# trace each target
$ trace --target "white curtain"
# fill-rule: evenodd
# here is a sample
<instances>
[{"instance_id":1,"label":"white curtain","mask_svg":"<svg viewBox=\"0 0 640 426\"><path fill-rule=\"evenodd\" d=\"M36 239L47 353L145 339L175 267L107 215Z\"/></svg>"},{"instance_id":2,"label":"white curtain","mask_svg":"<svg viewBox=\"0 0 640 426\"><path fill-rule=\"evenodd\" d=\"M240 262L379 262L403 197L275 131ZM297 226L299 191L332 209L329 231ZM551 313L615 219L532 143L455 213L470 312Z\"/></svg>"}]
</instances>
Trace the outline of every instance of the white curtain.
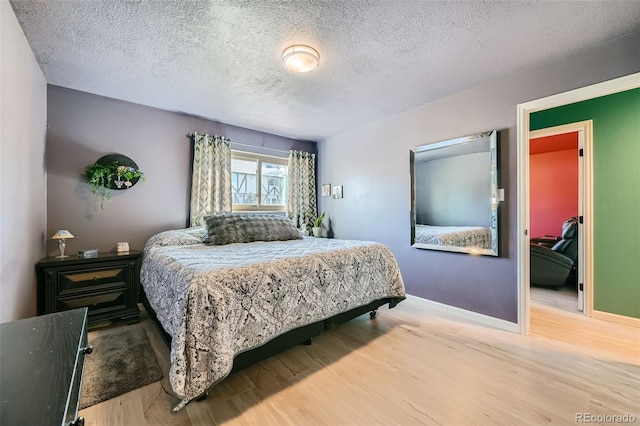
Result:
<instances>
[{"instance_id":1,"label":"white curtain","mask_svg":"<svg viewBox=\"0 0 640 426\"><path fill-rule=\"evenodd\" d=\"M232 208L231 163L231 155L230 140L220 136L199 135L195 132L192 137L193 141L193 166L190 211L190 226L204 225L203 219L205 215L212 213L220 213L231 212Z\"/></svg>"},{"instance_id":2,"label":"white curtain","mask_svg":"<svg viewBox=\"0 0 640 426\"><path fill-rule=\"evenodd\" d=\"M292 150L289 155L288 162L289 184L289 192L287 210L287 215L296 225L300 229L307 233L317 215L316 181L315 176L315 154L296 151Z\"/></svg>"}]
</instances>

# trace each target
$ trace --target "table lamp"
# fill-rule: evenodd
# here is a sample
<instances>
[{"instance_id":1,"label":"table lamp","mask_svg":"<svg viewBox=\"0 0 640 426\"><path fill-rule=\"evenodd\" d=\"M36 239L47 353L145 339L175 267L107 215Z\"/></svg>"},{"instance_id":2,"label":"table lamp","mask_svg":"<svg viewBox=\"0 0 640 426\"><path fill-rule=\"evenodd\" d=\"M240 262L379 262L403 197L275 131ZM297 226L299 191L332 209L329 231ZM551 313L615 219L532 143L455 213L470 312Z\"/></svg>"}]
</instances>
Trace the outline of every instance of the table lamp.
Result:
<instances>
[{"instance_id":1,"label":"table lamp","mask_svg":"<svg viewBox=\"0 0 640 426\"><path fill-rule=\"evenodd\" d=\"M60 255L55 257L58 258L63 258L70 257L65 255L64 256L66 238L67 239L71 239L75 237L67 230L58 230L52 237L52 239L60 241L59 242Z\"/></svg>"}]
</instances>

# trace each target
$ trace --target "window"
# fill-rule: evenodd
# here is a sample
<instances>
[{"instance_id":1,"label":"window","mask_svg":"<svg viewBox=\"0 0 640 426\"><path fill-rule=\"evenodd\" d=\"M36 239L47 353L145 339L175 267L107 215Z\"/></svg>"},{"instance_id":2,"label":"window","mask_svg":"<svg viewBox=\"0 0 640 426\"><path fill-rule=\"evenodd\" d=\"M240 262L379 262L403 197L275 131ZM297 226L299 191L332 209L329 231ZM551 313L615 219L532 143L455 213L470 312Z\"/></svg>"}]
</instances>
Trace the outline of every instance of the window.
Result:
<instances>
[{"instance_id":1,"label":"window","mask_svg":"<svg viewBox=\"0 0 640 426\"><path fill-rule=\"evenodd\" d=\"M274 157L242 152L232 151L231 175L233 204L233 211L284 211L286 204L286 195L288 184L288 160L284 158Z\"/></svg>"}]
</instances>

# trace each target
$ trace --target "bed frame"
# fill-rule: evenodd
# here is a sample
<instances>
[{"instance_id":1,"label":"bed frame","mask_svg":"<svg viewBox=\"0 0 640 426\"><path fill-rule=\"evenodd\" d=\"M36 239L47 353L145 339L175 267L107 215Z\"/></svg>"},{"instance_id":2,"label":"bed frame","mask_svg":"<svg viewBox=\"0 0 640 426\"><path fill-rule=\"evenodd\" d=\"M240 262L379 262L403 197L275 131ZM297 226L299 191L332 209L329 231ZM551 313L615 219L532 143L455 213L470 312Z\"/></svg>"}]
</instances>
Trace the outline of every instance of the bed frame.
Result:
<instances>
[{"instance_id":1,"label":"bed frame","mask_svg":"<svg viewBox=\"0 0 640 426\"><path fill-rule=\"evenodd\" d=\"M391 297L374 301L366 305L358 307L325 319L295 329L276 337L259 347L241 353L235 356L233 363L232 373L240 370L279 353L298 344L311 344L312 338L320 334L323 330L332 328L368 312L373 320L376 316L377 310L380 306L388 304L390 309L406 298L402 297ZM155 311L151 308L143 288L140 288L142 303L158 328L169 349L171 345L171 337L163 328L157 318ZM197 399L199 401L205 399L209 393L205 393Z\"/></svg>"}]
</instances>

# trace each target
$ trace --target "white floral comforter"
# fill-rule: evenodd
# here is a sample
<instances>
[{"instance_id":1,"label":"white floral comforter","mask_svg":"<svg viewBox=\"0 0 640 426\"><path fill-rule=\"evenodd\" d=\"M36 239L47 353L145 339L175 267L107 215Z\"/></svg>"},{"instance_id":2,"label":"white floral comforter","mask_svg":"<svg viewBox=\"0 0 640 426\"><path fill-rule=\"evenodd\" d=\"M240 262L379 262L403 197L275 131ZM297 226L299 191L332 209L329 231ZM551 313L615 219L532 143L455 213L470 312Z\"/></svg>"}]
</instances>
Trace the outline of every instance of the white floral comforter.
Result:
<instances>
[{"instance_id":1,"label":"white floral comforter","mask_svg":"<svg viewBox=\"0 0 640 426\"><path fill-rule=\"evenodd\" d=\"M228 375L232 368L234 355L255 348L292 329L318 321L383 298L405 296L404 285L395 258L386 246L372 242L305 237L301 240L250 243L210 246L202 243L202 228L168 231L152 237L145 246L141 270L141 282L150 304L163 327L172 338L170 380L173 389L180 399L173 411L177 411Z\"/></svg>"}]
</instances>

